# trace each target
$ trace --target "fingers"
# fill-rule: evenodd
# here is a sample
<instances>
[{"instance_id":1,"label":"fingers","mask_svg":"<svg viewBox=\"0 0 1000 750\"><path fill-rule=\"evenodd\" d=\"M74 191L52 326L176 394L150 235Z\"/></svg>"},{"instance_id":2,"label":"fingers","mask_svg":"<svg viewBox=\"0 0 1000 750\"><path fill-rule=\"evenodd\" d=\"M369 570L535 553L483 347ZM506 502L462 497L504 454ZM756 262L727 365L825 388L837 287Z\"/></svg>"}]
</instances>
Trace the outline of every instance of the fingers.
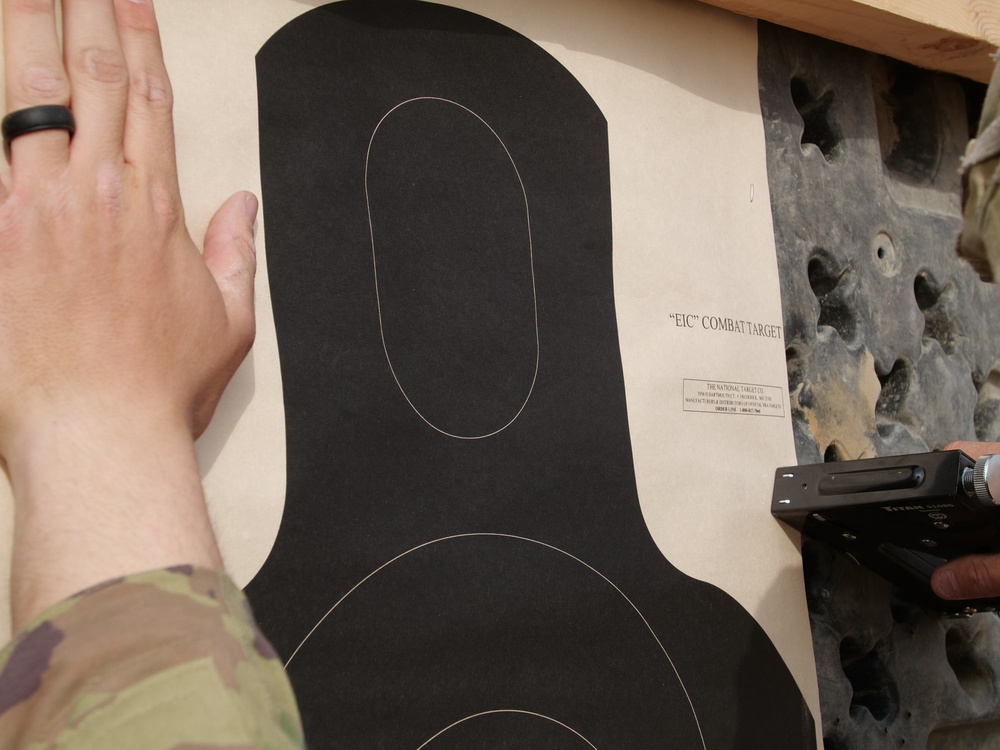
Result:
<instances>
[{"instance_id":1,"label":"fingers","mask_svg":"<svg viewBox=\"0 0 1000 750\"><path fill-rule=\"evenodd\" d=\"M38 105L70 105L70 83L63 65L62 50L58 40L55 5L55 0L3 0L4 44L6 79L6 106L8 112ZM64 131L53 130L27 134L16 138L11 145L11 163L27 163L32 167L24 172L26 178L41 178L64 165L68 157L68 134Z\"/></svg>"},{"instance_id":2,"label":"fingers","mask_svg":"<svg viewBox=\"0 0 1000 750\"><path fill-rule=\"evenodd\" d=\"M934 572L931 581L932 588L939 597L949 600L988 598L1000 596L1000 554L994 555L970 555L959 558L944 565ZM973 459L977 459L981 456L1000 453L1000 443L957 441L945 445L945 450L961 450Z\"/></svg>"},{"instance_id":3,"label":"fingers","mask_svg":"<svg viewBox=\"0 0 1000 750\"><path fill-rule=\"evenodd\" d=\"M114 0L119 35L130 73L130 82L124 138L124 154L126 162L145 165L161 175L174 174L176 168L172 116L173 96L164 61L152 0Z\"/></svg>"},{"instance_id":4,"label":"fingers","mask_svg":"<svg viewBox=\"0 0 1000 750\"><path fill-rule=\"evenodd\" d=\"M254 278L256 270L256 258L254 238L254 227L259 203L253 194L243 191L230 197L214 215L206 232L203 257L223 296L233 336L240 345L236 347L241 360L252 343L255 328L254 305Z\"/></svg>"},{"instance_id":5,"label":"fingers","mask_svg":"<svg viewBox=\"0 0 1000 750\"><path fill-rule=\"evenodd\" d=\"M945 450L961 450L974 459L984 455L991 455L1000 453L1000 443L973 442L965 441L956 441L945 446Z\"/></svg>"},{"instance_id":6,"label":"fingers","mask_svg":"<svg viewBox=\"0 0 1000 750\"><path fill-rule=\"evenodd\" d=\"M176 179L172 121L172 93L163 60L152 0L62 0L64 41L61 49L56 29L56 0L3 0L8 112L40 104L71 105L77 122L72 151L76 159L92 162L122 159L146 167L175 183ZM18 161L30 165L25 174L36 174L39 168L63 166L67 158L67 132L53 130L19 136L12 145L12 154L18 151Z\"/></svg>"},{"instance_id":7,"label":"fingers","mask_svg":"<svg viewBox=\"0 0 1000 750\"><path fill-rule=\"evenodd\" d=\"M63 0L64 59L72 90L72 106L77 123L72 150L87 160L94 162L120 158L124 116L128 90L128 70L118 35L113 4L108 0Z\"/></svg>"},{"instance_id":8,"label":"fingers","mask_svg":"<svg viewBox=\"0 0 1000 750\"><path fill-rule=\"evenodd\" d=\"M1000 553L991 555L970 555L953 560L935 571L931 580L933 590L941 598L951 600L990 598L1000 596Z\"/></svg>"}]
</instances>

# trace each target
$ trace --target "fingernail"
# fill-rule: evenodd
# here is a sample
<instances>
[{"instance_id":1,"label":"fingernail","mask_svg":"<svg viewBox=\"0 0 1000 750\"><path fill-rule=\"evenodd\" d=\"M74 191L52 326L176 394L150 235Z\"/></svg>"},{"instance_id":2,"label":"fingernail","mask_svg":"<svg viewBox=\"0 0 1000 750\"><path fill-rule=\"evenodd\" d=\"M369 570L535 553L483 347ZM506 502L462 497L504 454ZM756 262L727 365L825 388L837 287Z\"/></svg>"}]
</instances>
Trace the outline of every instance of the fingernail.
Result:
<instances>
[{"instance_id":1,"label":"fingernail","mask_svg":"<svg viewBox=\"0 0 1000 750\"><path fill-rule=\"evenodd\" d=\"M957 598L959 594L958 586L956 578L953 572L949 570L943 570L933 577L934 587L942 598Z\"/></svg>"},{"instance_id":2,"label":"fingernail","mask_svg":"<svg viewBox=\"0 0 1000 750\"><path fill-rule=\"evenodd\" d=\"M244 196L244 202L243 207L245 215L247 221L253 228L254 235L256 236L256 220L259 208L259 202L257 198L254 194L247 192Z\"/></svg>"}]
</instances>

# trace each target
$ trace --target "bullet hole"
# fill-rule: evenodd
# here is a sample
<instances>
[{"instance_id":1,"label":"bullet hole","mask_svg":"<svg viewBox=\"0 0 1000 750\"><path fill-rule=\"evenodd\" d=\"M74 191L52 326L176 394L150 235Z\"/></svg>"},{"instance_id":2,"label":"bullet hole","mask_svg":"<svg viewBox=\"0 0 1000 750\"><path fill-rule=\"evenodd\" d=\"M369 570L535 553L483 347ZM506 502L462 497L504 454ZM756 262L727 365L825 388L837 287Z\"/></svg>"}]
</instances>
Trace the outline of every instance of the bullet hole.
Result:
<instances>
[{"instance_id":1,"label":"bullet hole","mask_svg":"<svg viewBox=\"0 0 1000 750\"><path fill-rule=\"evenodd\" d=\"M884 276L890 278L897 275L901 266L901 259L891 236L885 232L878 232L872 243L873 266Z\"/></svg>"}]
</instances>

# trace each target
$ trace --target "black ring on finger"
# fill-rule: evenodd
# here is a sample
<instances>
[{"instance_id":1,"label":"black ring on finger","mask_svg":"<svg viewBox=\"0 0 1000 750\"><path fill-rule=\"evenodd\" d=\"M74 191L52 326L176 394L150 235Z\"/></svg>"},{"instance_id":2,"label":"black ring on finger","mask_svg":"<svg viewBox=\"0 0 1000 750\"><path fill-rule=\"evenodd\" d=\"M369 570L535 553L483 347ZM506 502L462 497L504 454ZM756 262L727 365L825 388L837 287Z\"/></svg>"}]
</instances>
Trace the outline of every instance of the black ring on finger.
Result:
<instances>
[{"instance_id":1,"label":"black ring on finger","mask_svg":"<svg viewBox=\"0 0 1000 750\"><path fill-rule=\"evenodd\" d=\"M68 107L61 105L40 105L17 110L6 115L0 124L0 130L2 134L5 155L10 161L10 143L17 137L34 132L56 129L66 130L71 137L75 132L75 122L72 112Z\"/></svg>"}]
</instances>

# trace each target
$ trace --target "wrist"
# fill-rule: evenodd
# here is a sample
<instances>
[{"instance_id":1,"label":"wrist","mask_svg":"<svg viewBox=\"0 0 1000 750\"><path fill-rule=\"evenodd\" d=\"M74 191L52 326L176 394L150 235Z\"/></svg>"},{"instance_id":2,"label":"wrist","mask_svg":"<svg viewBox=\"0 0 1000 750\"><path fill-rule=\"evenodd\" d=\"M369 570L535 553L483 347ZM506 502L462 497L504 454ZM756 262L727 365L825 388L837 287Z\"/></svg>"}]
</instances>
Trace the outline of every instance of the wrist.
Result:
<instances>
[{"instance_id":1,"label":"wrist","mask_svg":"<svg viewBox=\"0 0 1000 750\"><path fill-rule=\"evenodd\" d=\"M61 405L56 409L34 411L32 420L6 436L4 451L15 502L15 566L22 574L12 582L12 604L16 627L55 602L105 580L150 569L186 563L220 569L222 565L205 504L189 425L169 413L113 402L90 401Z\"/></svg>"}]
</instances>

